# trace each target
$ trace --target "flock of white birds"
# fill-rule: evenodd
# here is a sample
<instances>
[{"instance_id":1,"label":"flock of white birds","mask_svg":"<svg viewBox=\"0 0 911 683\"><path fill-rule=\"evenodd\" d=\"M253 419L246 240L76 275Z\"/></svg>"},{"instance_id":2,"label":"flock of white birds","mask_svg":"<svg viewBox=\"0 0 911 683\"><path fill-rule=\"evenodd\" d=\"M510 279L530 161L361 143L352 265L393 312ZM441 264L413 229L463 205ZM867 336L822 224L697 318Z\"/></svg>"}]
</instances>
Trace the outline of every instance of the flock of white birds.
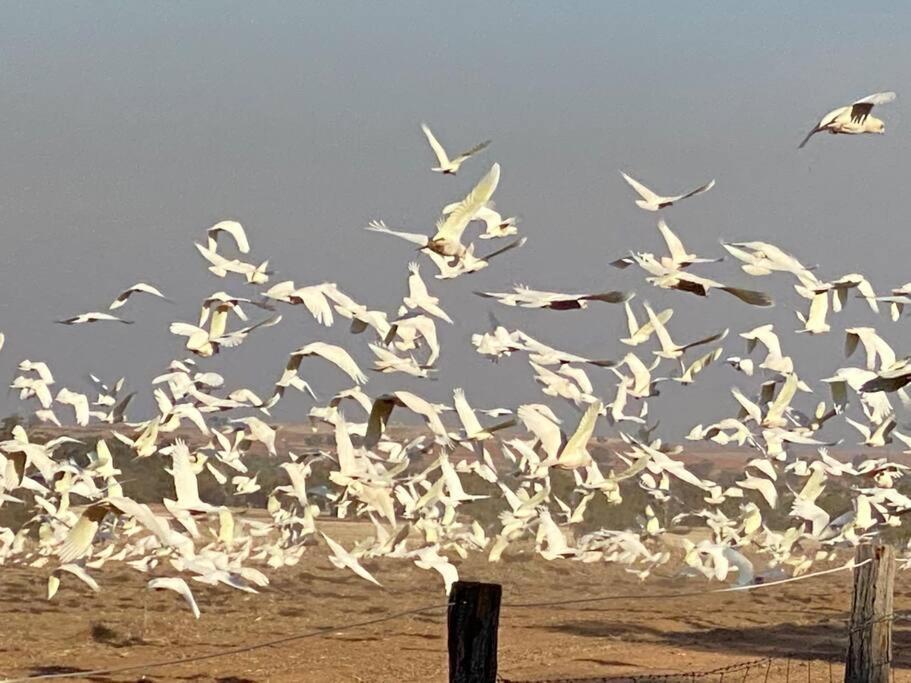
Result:
<instances>
[{"instance_id":1,"label":"flock of white birds","mask_svg":"<svg viewBox=\"0 0 911 683\"><path fill-rule=\"evenodd\" d=\"M627 355L616 359L586 358L496 323L470 338L476 352L490 359L525 358L546 399L563 399L578 410L578 418L567 425L542 401L478 411L461 387L452 390L452 406L433 403L408 390L370 396L367 372L346 347L315 340L290 353L268 395L229 386L224 377L204 368L205 361L280 323L282 307L304 306L319 325L332 326L338 316L350 322L352 347L372 356L372 371L428 379L442 358L436 325L454 323L416 261L407 265L407 295L394 313L372 309L329 282L305 285L275 279L266 262L250 261L251 244L241 223L228 220L212 226L198 250L213 275L247 288L247 297L217 291L203 299L199 319L170 325L190 357L173 361L151 386L158 411L142 420L127 416L130 400L123 379L109 386L96 379L92 394L58 386L47 363L23 359L12 385L40 421L62 427L61 417L103 434L82 457L59 458L58 448L78 440L68 435L37 443L21 425L0 446L0 506L27 506L29 519L18 529L0 527L0 563L49 568L48 599L74 577L98 591L97 572L107 563L121 562L149 577L148 588L177 591L199 617L190 581L252 592L270 583L265 571L297 564L305 553L327 552L334 566L381 586L362 560L393 557L439 573L446 592L459 575L454 558L482 552L493 563L521 544L548 560L619 563L642 578L672 557L661 512L678 487L693 487L703 502L675 518L705 529L697 542L683 537L683 572L747 585L766 574L792 575L901 521L911 503L895 486L908 468L884 457L843 462L829 453L822 431L832 421L854 425L867 447L911 443L901 421L911 408L911 358L900 359L874 327L844 328L847 357L862 347L861 359L814 384L801 377L770 323L740 332L747 353L724 359L754 390L731 389L730 415L692 428L687 438L753 449L734 484L725 486L692 473L680 456L683 448L657 439L647 402L661 382L694 383L708 365L722 358L728 330L682 343L672 335L673 310L654 310L628 292L559 293L516 286L510 291L478 293L507 306L561 311L608 304L625 309ZM504 217L492 203L501 172L495 162L466 197L443 208L433 234L397 231L376 220L367 229L405 239L437 268L436 280L462 277L488 267L496 257L525 244L515 217ZM827 280L776 245L757 241L722 244L749 277L787 280L808 305L796 314L805 333L829 334L835 316L855 297L876 312L886 303L894 322L911 301L911 282L880 296L858 272ZM716 288L751 306L772 306L766 292L726 284L694 272L722 259L690 254L662 217L657 226L668 248L665 254L633 252L611 265L641 268L649 285L701 297ZM280 453L269 411L292 389L312 396L311 420L335 431L332 452ZM252 445L280 459L283 483L268 492L267 515L249 516L202 500L198 481L209 477L236 498L261 490L244 457ZM125 496L111 439L127 444L134 458L155 458L173 480L173 496L152 507ZM326 515L307 488L316 461L330 468L332 516L370 520L367 536L347 549L320 529ZM648 496L635 527L576 533L595 498L620 506L627 487L639 487ZM811 132L854 134L884 130L870 109L895 97L882 92L831 112ZM87 312L59 322L67 325L129 323L118 315L138 297L166 298L156 286L140 282L126 289L103 311ZM322 405L302 373L305 359L334 365L350 385ZM624 172L642 210L657 212L712 189L714 181L677 196L661 196ZM422 126L442 174L454 174L490 142L451 158L427 126ZM397 440L387 428L393 413L413 413L427 428L419 435ZM601 420L612 426L612 465L592 459L593 433ZM484 526L465 505L492 496L500 506L497 522ZM851 492L843 509L824 509L819 498L834 479ZM569 471L575 486L560 498L551 487L555 470ZM782 528L772 528L766 513L780 508L786 490L793 494ZM481 240L507 240L501 248L478 255L471 233ZM467 480L481 480L496 496L466 493ZM755 571L745 553L768 565Z\"/></svg>"}]
</instances>

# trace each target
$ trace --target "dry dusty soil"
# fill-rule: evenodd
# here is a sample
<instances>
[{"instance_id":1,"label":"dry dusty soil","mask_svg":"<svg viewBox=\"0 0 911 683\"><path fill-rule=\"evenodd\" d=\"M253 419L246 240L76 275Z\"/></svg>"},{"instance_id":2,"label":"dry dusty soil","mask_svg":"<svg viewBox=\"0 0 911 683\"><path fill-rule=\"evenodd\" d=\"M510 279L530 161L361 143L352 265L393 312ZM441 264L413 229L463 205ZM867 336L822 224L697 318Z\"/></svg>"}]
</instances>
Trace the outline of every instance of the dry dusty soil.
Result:
<instances>
[{"instance_id":1,"label":"dry dusty soil","mask_svg":"<svg viewBox=\"0 0 911 683\"><path fill-rule=\"evenodd\" d=\"M272 585L257 596L191 582L203 613L197 622L174 592L150 593L138 572L112 564L96 574L103 591L94 594L74 578L66 578L53 602L44 600L47 570L0 567L0 677L74 672L77 680L116 681L309 681L325 683L340 681L446 681L445 609L350 630L339 628L344 624L381 617L386 614L445 602L439 577L398 559L365 562L383 584L381 589L328 564L324 547L313 547L298 566L271 573ZM657 576L642 582L618 566L546 561L527 552L491 566L477 556L460 563L461 578L502 583L504 603L500 623L500 674L507 680L520 681L706 671L770 656L775 660L704 680L749 681L841 681L851 583L850 571L755 591L661 599L662 594L718 587L705 581ZM911 681L911 621L895 623L895 681ZM183 657L195 657L329 628L323 635L216 657L161 666L151 664ZM329 522L322 527L346 545L367 534L360 524ZM911 575L898 573L895 612L911 612ZM607 596L619 599L558 606L523 607L518 604ZM111 675L80 676L83 671L132 667Z\"/></svg>"}]
</instances>

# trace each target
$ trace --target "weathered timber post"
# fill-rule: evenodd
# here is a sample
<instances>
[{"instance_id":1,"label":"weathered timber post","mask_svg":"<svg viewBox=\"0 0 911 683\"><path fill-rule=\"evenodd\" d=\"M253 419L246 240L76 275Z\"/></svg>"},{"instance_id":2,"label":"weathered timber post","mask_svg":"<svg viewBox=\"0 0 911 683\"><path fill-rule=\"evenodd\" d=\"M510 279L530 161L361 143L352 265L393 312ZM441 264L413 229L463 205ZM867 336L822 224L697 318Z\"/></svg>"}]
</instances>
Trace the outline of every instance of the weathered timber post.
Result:
<instances>
[{"instance_id":1,"label":"weathered timber post","mask_svg":"<svg viewBox=\"0 0 911 683\"><path fill-rule=\"evenodd\" d=\"M448 618L449 683L495 683L497 674L497 650L499 613L502 590L500 585L458 581L452 585Z\"/></svg>"},{"instance_id":2,"label":"weathered timber post","mask_svg":"<svg viewBox=\"0 0 911 683\"><path fill-rule=\"evenodd\" d=\"M855 568L848 649L844 679L846 683L889 683L892 657L893 586L895 569L894 550L891 546L865 544L857 547L855 564L867 563Z\"/></svg>"}]
</instances>

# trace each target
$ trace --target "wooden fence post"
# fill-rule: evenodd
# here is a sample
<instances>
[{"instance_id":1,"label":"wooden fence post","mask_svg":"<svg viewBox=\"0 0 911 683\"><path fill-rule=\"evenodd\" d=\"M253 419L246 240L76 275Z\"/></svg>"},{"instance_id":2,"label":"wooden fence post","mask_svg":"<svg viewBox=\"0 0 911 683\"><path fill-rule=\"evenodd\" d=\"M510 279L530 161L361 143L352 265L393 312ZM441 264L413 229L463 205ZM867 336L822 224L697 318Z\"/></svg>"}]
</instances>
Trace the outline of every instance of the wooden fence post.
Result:
<instances>
[{"instance_id":1,"label":"wooden fence post","mask_svg":"<svg viewBox=\"0 0 911 683\"><path fill-rule=\"evenodd\" d=\"M855 568L848 648L845 672L845 683L889 683L892 657L893 585L895 567L894 550L891 546L864 544L857 548L855 560L856 565L868 560L866 564Z\"/></svg>"},{"instance_id":2,"label":"wooden fence post","mask_svg":"<svg viewBox=\"0 0 911 683\"><path fill-rule=\"evenodd\" d=\"M499 613L502 590L500 585L458 581L452 586L448 616L449 683L495 683L497 674L497 650Z\"/></svg>"}]
</instances>

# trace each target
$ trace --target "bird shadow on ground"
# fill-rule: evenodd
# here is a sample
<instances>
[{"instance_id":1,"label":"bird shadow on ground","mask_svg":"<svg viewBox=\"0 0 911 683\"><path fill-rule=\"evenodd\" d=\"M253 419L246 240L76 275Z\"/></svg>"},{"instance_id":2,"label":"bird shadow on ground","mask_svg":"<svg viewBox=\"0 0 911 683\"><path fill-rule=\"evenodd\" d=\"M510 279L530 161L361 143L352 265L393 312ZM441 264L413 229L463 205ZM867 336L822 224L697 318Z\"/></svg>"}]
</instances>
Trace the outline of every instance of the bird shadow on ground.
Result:
<instances>
[{"instance_id":1,"label":"bird shadow on ground","mask_svg":"<svg viewBox=\"0 0 911 683\"><path fill-rule=\"evenodd\" d=\"M93 641L116 648L132 647L132 646L149 644L141 638L136 637L132 634L124 634L119 632L114 628L103 623L97 622L90 625L90 636Z\"/></svg>"},{"instance_id":2,"label":"bird shadow on ground","mask_svg":"<svg viewBox=\"0 0 911 683\"><path fill-rule=\"evenodd\" d=\"M729 655L733 652L741 653L745 656L787 658L798 660L827 660L840 662L844 659L847 643L847 613L827 621L814 624L785 623L757 626L752 628L718 627L684 631L668 631L639 624L600 620L577 620L535 627L576 636L608 639L612 641L651 643ZM893 628L893 665L898 668L911 668L911 629Z\"/></svg>"},{"instance_id":3,"label":"bird shadow on ground","mask_svg":"<svg viewBox=\"0 0 911 683\"><path fill-rule=\"evenodd\" d=\"M207 681L211 680L214 683L257 683L256 679L229 675L210 678L210 674L192 674L194 675L177 676L173 678L178 680L203 681Z\"/></svg>"},{"instance_id":4,"label":"bird shadow on ground","mask_svg":"<svg viewBox=\"0 0 911 683\"><path fill-rule=\"evenodd\" d=\"M595 664L603 666L617 666L636 667L636 664L619 660L615 660L594 658L575 658L574 661Z\"/></svg>"},{"instance_id":5,"label":"bird shadow on ground","mask_svg":"<svg viewBox=\"0 0 911 683\"><path fill-rule=\"evenodd\" d=\"M211 678L209 674L200 673L187 675L173 675L168 678L172 680L186 680L190 681L211 680L215 683L258 683L255 679L237 676L223 676ZM77 667L56 665L47 665L30 668L29 676L43 676L86 673L90 670ZM85 680L102 683L109 683L113 680L107 675L100 675L96 676L88 676L81 680ZM136 680L145 683L152 683L155 679L148 676L141 676Z\"/></svg>"},{"instance_id":6,"label":"bird shadow on ground","mask_svg":"<svg viewBox=\"0 0 911 683\"><path fill-rule=\"evenodd\" d=\"M90 670L78 667L55 665L40 665L31 668L28 675L34 677L36 676L69 675L80 674ZM84 680L102 683L110 683L111 679L107 676L87 676L78 680Z\"/></svg>"},{"instance_id":7,"label":"bird shadow on ground","mask_svg":"<svg viewBox=\"0 0 911 683\"><path fill-rule=\"evenodd\" d=\"M30 673L32 676L39 675L46 676L53 675L76 674L88 671L89 670L77 667L54 665L39 665L30 669Z\"/></svg>"}]
</instances>

